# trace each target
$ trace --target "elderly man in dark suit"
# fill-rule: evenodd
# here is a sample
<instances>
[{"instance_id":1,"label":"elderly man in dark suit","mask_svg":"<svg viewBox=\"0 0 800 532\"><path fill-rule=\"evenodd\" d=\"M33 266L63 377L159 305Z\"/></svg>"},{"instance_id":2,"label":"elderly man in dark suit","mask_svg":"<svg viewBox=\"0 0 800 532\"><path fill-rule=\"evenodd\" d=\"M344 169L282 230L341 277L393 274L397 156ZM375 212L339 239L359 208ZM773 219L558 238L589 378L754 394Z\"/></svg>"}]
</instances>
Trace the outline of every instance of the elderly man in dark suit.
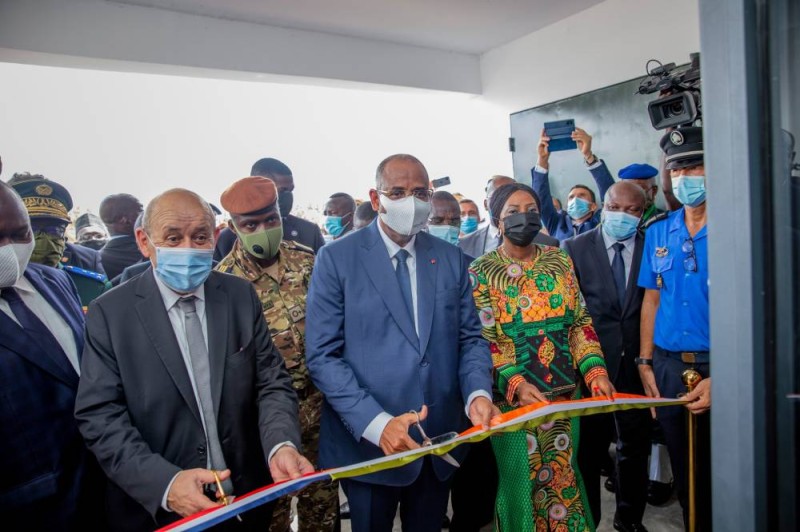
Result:
<instances>
[{"instance_id":1,"label":"elderly man in dark suit","mask_svg":"<svg viewBox=\"0 0 800 532\"><path fill-rule=\"evenodd\" d=\"M498 248L500 241L500 234L498 229L492 225L490 216L489 221L485 226L472 233L467 235L460 239L458 245L464 252L468 256L475 258L479 257ZM506 184L514 183L516 181L509 176L495 175L487 182L486 191L486 197L484 201L484 206L488 212L489 201L494 191ZM539 231L534 240L534 243L558 247L560 241ZM537 196L536 201L540 202Z\"/></svg>"},{"instance_id":2,"label":"elderly man in dark suit","mask_svg":"<svg viewBox=\"0 0 800 532\"><path fill-rule=\"evenodd\" d=\"M617 391L643 395L644 391L635 361L640 351L640 317L644 290L636 285L645 240L638 230L648 200L640 186L623 180L611 186L606 195L600 226L561 243L572 259L579 284L604 354L610 377ZM579 454L579 466L583 475L591 508L596 523L600 521L600 467L608 456L608 450L616 427L617 463L616 513L614 519L614 529L624 532L645 532L642 519L646 504L651 421L648 410L632 410L581 418L581 433L592 435L582 439Z\"/></svg>"},{"instance_id":3,"label":"elderly man in dark suit","mask_svg":"<svg viewBox=\"0 0 800 532\"><path fill-rule=\"evenodd\" d=\"M214 216L208 204L192 192L174 188L150 202L136 236L142 254L150 259L153 268L95 300L87 317L87 333L76 410L80 431L111 482L107 499L112 528L119 530L148 530L217 505L222 493L214 489L217 473L225 493L244 494L273 480L277 481L313 471L311 464L299 454L300 438L296 396L282 358L272 342L257 296L249 281L212 271ZM229 523L237 529L265 530L273 509L268 505L243 514L243 521Z\"/></svg>"},{"instance_id":4,"label":"elderly man in dark suit","mask_svg":"<svg viewBox=\"0 0 800 532\"><path fill-rule=\"evenodd\" d=\"M100 485L101 476L84 445L73 415L79 376L79 360L83 342L83 315L74 285L64 271L28 262L35 244L27 212L19 196L7 185L0 182L0 361L0 388L3 397L0 401L0 441L4 442L0 458L0 512L3 516L3 525L10 530L85 530L103 508L93 499L91 510L84 504L89 498L97 499L91 484Z\"/></svg>"}]
</instances>

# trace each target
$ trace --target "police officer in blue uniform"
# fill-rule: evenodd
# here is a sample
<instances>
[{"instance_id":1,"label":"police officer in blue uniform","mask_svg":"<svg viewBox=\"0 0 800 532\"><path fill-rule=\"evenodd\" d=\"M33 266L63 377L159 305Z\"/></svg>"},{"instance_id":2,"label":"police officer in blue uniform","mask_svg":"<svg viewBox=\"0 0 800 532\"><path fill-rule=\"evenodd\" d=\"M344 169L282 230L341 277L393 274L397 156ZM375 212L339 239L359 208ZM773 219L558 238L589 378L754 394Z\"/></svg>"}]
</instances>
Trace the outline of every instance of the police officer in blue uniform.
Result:
<instances>
[{"instance_id":1,"label":"police officer in blue uniform","mask_svg":"<svg viewBox=\"0 0 800 532\"><path fill-rule=\"evenodd\" d=\"M66 242L65 232L67 226L71 221L68 214L74 204L69 193L62 185L38 175L18 174L8 182L21 197L29 215L35 239L35 246L31 258L31 262L62 269L69 275L76 287L84 310L92 300L104 292L110 285L101 264L99 252L91 249Z\"/></svg>"},{"instance_id":2,"label":"police officer in blue uniform","mask_svg":"<svg viewBox=\"0 0 800 532\"><path fill-rule=\"evenodd\" d=\"M695 368L706 380L703 388L708 388L710 347L709 338L708 260L708 244L706 218L705 172L703 158L702 127L684 127L666 134L660 142L671 177L674 193L684 206L652 225L647 230L638 283L645 291L641 314L641 341L640 358L636 359L646 394L652 397L675 397L687 391L681 379L683 371ZM680 502L684 510L684 522L687 522L688 471L686 407L676 406L659 409L657 415L665 435ZM711 531L710 440L710 415L698 415L696 479L697 531ZM688 408L697 413L707 410L705 400L695 394Z\"/></svg>"}]
</instances>

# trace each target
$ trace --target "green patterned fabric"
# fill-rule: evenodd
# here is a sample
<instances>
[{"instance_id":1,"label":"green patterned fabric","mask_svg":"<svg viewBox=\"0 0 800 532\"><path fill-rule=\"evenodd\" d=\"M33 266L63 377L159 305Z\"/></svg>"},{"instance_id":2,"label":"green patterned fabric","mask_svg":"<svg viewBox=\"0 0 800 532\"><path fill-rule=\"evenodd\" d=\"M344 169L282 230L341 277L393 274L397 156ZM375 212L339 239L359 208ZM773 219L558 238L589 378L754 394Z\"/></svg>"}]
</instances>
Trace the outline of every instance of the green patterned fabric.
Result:
<instances>
[{"instance_id":1,"label":"green patterned fabric","mask_svg":"<svg viewBox=\"0 0 800 532\"><path fill-rule=\"evenodd\" d=\"M584 485L577 466L577 449L579 438L579 421L575 419L565 419L552 422L530 429L496 435L491 438L492 446L497 458L499 481L496 503L495 530L501 532L535 531L540 532L582 532L595 530L585 493ZM513 409L506 404L499 407L505 413Z\"/></svg>"}]
</instances>

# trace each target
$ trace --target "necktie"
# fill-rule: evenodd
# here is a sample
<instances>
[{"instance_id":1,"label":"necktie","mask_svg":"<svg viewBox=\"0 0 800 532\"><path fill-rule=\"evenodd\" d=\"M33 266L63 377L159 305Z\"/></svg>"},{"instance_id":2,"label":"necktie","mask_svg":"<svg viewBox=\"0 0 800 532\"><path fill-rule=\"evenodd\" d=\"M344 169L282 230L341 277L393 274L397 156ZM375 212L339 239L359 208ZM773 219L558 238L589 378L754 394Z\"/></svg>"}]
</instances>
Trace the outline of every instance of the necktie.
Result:
<instances>
[{"instance_id":1,"label":"necktie","mask_svg":"<svg viewBox=\"0 0 800 532\"><path fill-rule=\"evenodd\" d=\"M396 253L395 257L397 260L396 275L403 299L412 321L415 325L413 301L411 287L410 273L406 261L410 255L408 251L403 248Z\"/></svg>"},{"instance_id":2,"label":"necktie","mask_svg":"<svg viewBox=\"0 0 800 532\"><path fill-rule=\"evenodd\" d=\"M36 315L28 306L26 306L15 289L11 287L7 287L2 289L0 297L8 302L12 312L23 329L38 343L40 347L54 359L59 359L63 356L63 360L68 361L67 356L55 337L49 329Z\"/></svg>"},{"instance_id":3,"label":"necktie","mask_svg":"<svg viewBox=\"0 0 800 532\"><path fill-rule=\"evenodd\" d=\"M196 297L191 296L181 298L178 303L184 315L186 334L197 392L204 419L207 444L212 469L220 471L225 470L226 466L219 439L215 414L211 394L209 356L202 329L201 323L196 311L195 301ZM223 488L227 494L232 493L232 483L229 479L222 482Z\"/></svg>"},{"instance_id":4,"label":"necktie","mask_svg":"<svg viewBox=\"0 0 800 532\"><path fill-rule=\"evenodd\" d=\"M625 266L621 251L625 248L624 244L618 242L612 245L615 252L611 267L620 306L621 308L624 304L626 291Z\"/></svg>"}]
</instances>

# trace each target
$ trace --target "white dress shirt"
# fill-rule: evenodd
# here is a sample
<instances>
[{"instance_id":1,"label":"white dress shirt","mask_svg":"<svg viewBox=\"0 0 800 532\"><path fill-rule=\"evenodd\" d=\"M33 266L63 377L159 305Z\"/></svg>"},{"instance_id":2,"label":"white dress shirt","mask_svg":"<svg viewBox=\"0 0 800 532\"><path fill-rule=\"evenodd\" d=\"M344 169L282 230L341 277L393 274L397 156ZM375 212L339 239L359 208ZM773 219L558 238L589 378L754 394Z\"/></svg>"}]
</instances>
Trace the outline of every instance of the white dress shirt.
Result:
<instances>
[{"instance_id":1,"label":"white dress shirt","mask_svg":"<svg viewBox=\"0 0 800 532\"><path fill-rule=\"evenodd\" d=\"M636 234L634 232L634 235L623 241L619 241L625 246L621 252L625 268L625 281L627 286L632 264L632 260L635 243ZM616 252L612 246L618 242L610 237L601 229L608 256L609 262L612 265Z\"/></svg>"},{"instance_id":2,"label":"white dress shirt","mask_svg":"<svg viewBox=\"0 0 800 532\"><path fill-rule=\"evenodd\" d=\"M395 256L401 249L405 249L410 255L406 261L409 271L410 278L415 329L418 333L417 281L416 272L416 262L415 245L416 235L412 236L409 242L404 246L400 246L389 238L384 231L380 223L377 224L379 233L386 247L393 266L396 270L398 260ZM381 436L387 425L394 417L386 412L380 412L368 425L362 434L363 438L379 447ZM466 411L469 416L469 406L476 397L480 396L487 397L491 402L491 396L488 391L478 390L468 396Z\"/></svg>"},{"instance_id":3,"label":"white dress shirt","mask_svg":"<svg viewBox=\"0 0 800 532\"><path fill-rule=\"evenodd\" d=\"M484 254L496 250L499 246L499 239L500 233L498 228L491 224L491 221L488 226L487 237L484 246Z\"/></svg>"},{"instance_id":4,"label":"white dress shirt","mask_svg":"<svg viewBox=\"0 0 800 532\"><path fill-rule=\"evenodd\" d=\"M66 355L68 360L78 375L80 375L80 367L77 346L73 332L65 320L49 303L23 275L13 286L17 291L22 301L42 322L51 332ZM0 310L10 317L19 325L19 321L13 313L8 302L0 297Z\"/></svg>"}]
</instances>

